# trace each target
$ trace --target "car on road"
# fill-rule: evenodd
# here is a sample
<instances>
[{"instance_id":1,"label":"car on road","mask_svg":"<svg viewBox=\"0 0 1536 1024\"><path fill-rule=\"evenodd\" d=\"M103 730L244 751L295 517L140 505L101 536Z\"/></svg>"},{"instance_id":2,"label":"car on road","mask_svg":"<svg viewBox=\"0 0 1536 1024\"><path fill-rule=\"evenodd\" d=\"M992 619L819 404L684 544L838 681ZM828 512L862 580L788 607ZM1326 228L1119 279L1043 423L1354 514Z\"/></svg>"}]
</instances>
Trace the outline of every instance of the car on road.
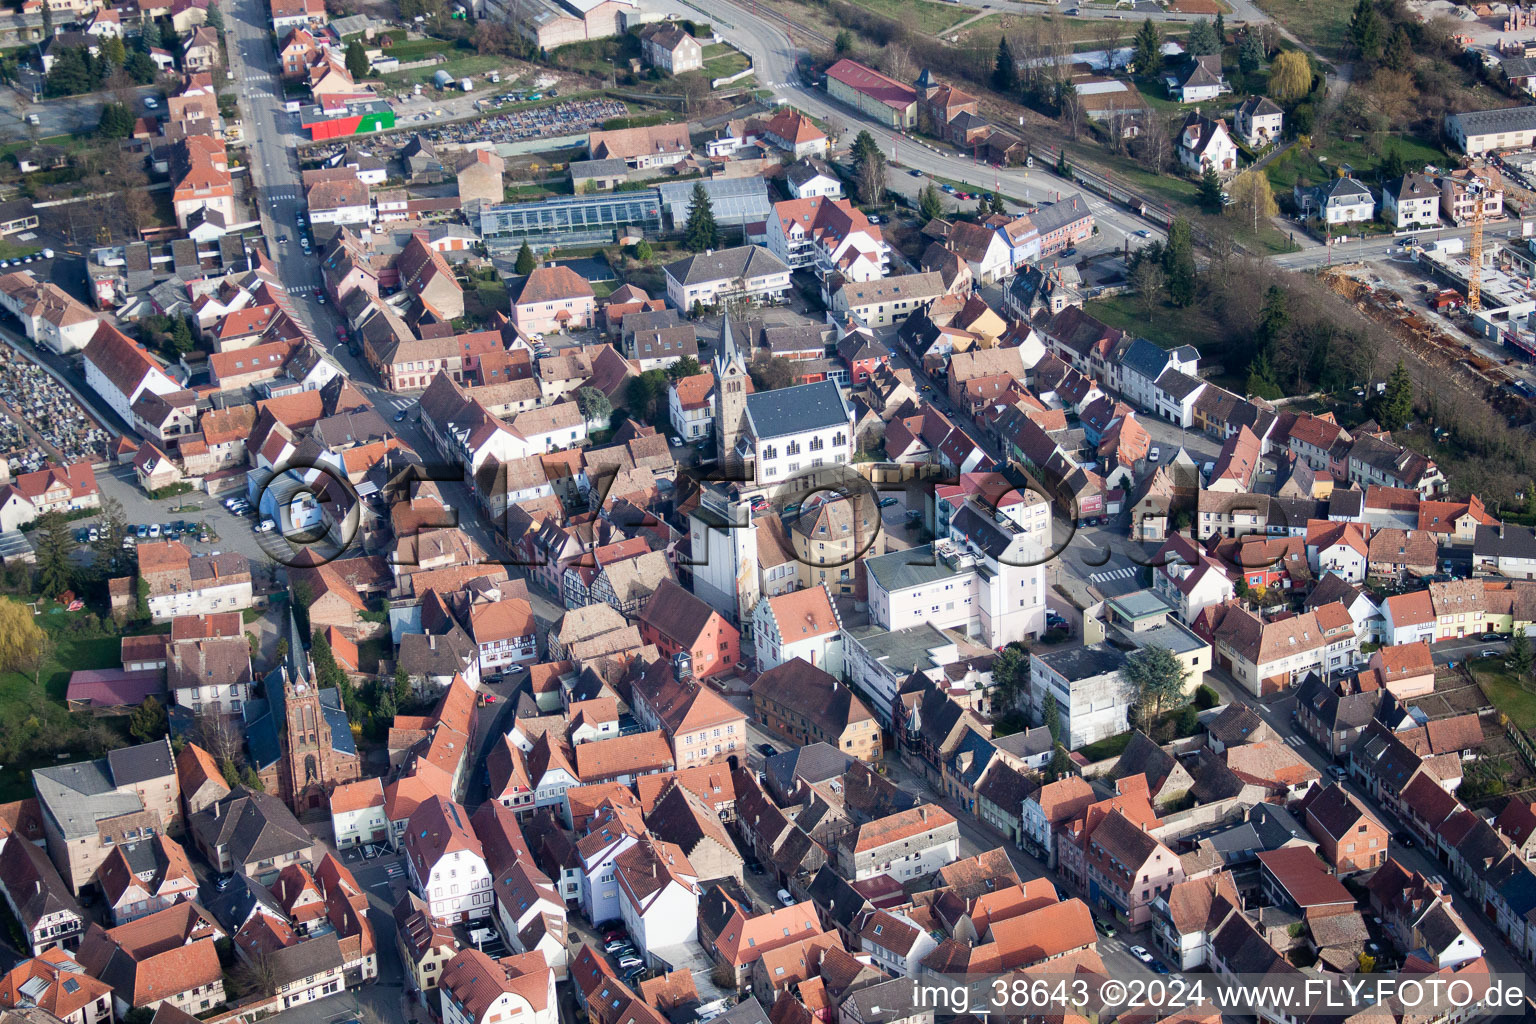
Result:
<instances>
[{"instance_id":1,"label":"car on road","mask_svg":"<svg viewBox=\"0 0 1536 1024\"><path fill-rule=\"evenodd\" d=\"M763 743L758 745L758 751L766 757L776 756L778 752L771 744Z\"/></svg>"},{"instance_id":2,"label":"car on road","mask_svg":"<svg viewBox=\"0 0 1536 1024\"><path fill-rule=\"evenodd\" d=\"M1078 251L1074 248L1068 248L1062 253L1062 257L1071 257L1076 255Z\"/></svg>"},{"instance_id":3,"label":"car on road","mask_svg":"<svg viewBox=\"0 0 1536 1024\"><path fill-rule=\"evenodd\" d=\"M934 389L931 384L925 384L922 388L922 392L932 392Z\"/></svg>"},{"instance_id":4,"label":"car on road","mask_svg":"<svg viewBox=\"0 0 1536 1024\"><path fill-rule=\"evenodd\" d=\"M1148 965L1154 972L1160 975L1168 974L1170 969L1160 961L1153 959Z\"/></svg>"},{"instance_id":5,"label":"car on road","mask_svg":"<svg viewBox=\"0 0 1536 1024\"><path fill-rule=\"evenodd\" d=\"M878 502L879 507L884 508L892 507L899 504L899 499L892 497L887 497Z\"/></svg>"},{"instance_id":6,"label":"car on road","mask_svg":"<svg viewBox=\"0 0 1536 1024\"><path fill-rule=\"evenodd\" d=\"M1145 947L1138 945L1129 946L1129 952L1144 964L1151 964L1155 959Z\"/></svg>"},{"instance_id":7,"label":"car on road","mask_svg":"<svg viewBox=\"0 0 1536 1024\"><path fill-rule=\"evenodd\" d=\"M1160 446L1152 446L1149 451L1147 457L1149 462L1158 462L1160 458Z\"/></svg>"},{"instance_id":8,"label":"car on road","mask_svg":"<svg viewBox=\"0 0 1536 1024\"><path fill-rule=\"evenodd\" d=\"M1414 848L1416 844L1413 835L1406 831L1398 831L1391 836L1392 840L1402 847L1410 849Z\"/></svg>"},{"instance_id":9,"label":"car on road","mask_svg":"<svg viewBox=\"0 0 1536 1024\"><path fill-rule=\"evenodd\" d=\"M1484 650L1478 653L1480 658L1491 658L1499 656L1500 652L1492 650Z\"/></svg>"},{"instance_id":10,"label":"car on road","mask_svg":"<svg viewBox=\"0 0 1536 1024\"><path fill-rule=\"evenodd\" d=\"M1328 774L1337 781L1343 782L1347 776L1347 770L1341 765L1334 764L1328 766Z\"/></svg>"},{"instance_id":11,"label":"car on road","mask_svg":"<svg viewBox=\"0 0 1536 1024\"><path fill-rule=\"evenodd\" d=\"M882 219L879 215L871 214L866 218L869 223L877 225L883 223Z\"/></svg>"},{"instance_id":12,"label":"car on road","mask_svg":"<svg viewBox=\"0 0 1536 1024\"><path fill-rule=\"evenodd\" d=\"M1152 238L1152 232L1146 229L1140 229L1135 232L1135 236L1142 238Z\"/></svg>"},{"instance_id":13,"label":"car on road","mask_svg":"<svg viewBox=\"0 0 1536 1024\"><path fill-rule=\"evenodd\" d=\"M922 177L924 173L917 169L913 168L908 171L909 175L915 177Z\"/></svg>"},{"instance_id":14,"label":"car on road","mask_svg":"<svg viewBox=\"0 0 1536 1024\"><path fill-rule=\"evenodd\" d=\"M219 892L223 892L229 889L234 882L236 877L234 873L222 873L214 877L213 881L215 890Z\"/></svg>"},{"instance_id":15,"label":"car on road","mask_svg":"<svg viewBox=\"0 0 1536 1024\"><path fill-rule=\"evenodd\" d=\"M796 902L787 889L780 888L777 892L776 895L781 904L786 907L794 906Z\"/></svg>"},{"instance_id":16,"label":"car on road","mask_svg":"<svg viewBox=\"0 0 1536 1024\"><path fill-rule=\"evenodd\" d=\"M752 874L759 875L763 874L764 870L762 863L755 859L744 861L744 866L747 871Z\"/></svg>"},{"instance_id":17,"label":"car on road","mask_svg":"<svg viewBox=\"0 0 1536 1024\"><path fill-rule=\"evenodd\" d=\"M144 106L148 109L156 109L159 105L158 99L152 96L148 96L144 98Z\"/></svg>"},{"instance_id":18,"label":"car on road","mask_svg":"<svg viewBox=\"0 0 1536 1024\"><path fill-rule=\"evenodd\" d=\"M403 421L406 419L407 413L405 410L401 410L394 416L394 421L398 423Z\"/></svg>"},{"instance_id":19,"label":"car on road","mask_svg":"<svg viewBox=\"0 0 1536 1024\"><path fill-rule=\"evenodd\" d=\"M280 234L278 237L278 242L281 244L286 244L289 240L287 234Z\"/></svg>"},{"instance_id":20,"label":"car on road","mask_svg":"<svg viewBox=\"0 0 1536 1024\"><path fill-rule=\"evenodd\" d=\"M681 447L685 442L681 438L674 435L669 437L669 444L673 447Z\"/></svg>"},{"instance_id":21,"label":"car on road","mask_svg":"<svg viewBox=\"0 0 1536 1024\"><path fill-rule=\"evenodd\" d=\"M1480 639L1485 642L1496 642L1502 639L1500 634L1493 632L1489 632L1482 635Z\"/></svg>"}]
</instances>

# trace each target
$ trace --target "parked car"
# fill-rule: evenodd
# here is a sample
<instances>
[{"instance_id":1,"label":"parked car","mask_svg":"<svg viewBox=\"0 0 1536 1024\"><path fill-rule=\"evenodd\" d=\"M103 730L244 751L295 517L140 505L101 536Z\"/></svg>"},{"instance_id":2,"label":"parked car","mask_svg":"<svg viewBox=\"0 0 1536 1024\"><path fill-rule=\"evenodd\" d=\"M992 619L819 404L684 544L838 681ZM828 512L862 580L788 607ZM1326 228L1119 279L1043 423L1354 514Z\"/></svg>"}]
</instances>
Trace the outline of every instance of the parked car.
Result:
<instances>
[{"instance_id":1,"label":"parked car","mask_svg":"<svg viewBox=\"0 0 1536 1024\"><path fill-rule=\"evenodd\" d=\"M622 969L630 969L638 967L643 968L644 963L643 959L639 957L637 953L631 953L619 957L617 964Z\"/></svg>"},{"instance_id":2,"label":"parked car","mask_svg":"<svg viewBox=\"0 0 1536 1024\"><path fill-rule=\"evenodd\" d=\"M1416 845L1413 837L1408 831L1400 831L1392 835L1392 840L1402 847L1411 849Z\"/></svg>"},{"instance_id":3,"label":"parked car","mask_svg":"<svg viewBox=\"0 0 1536 1024\"><path fill-rule=\"evenodd\" d=\"M1489 632L1482 635L1480 639L1485 642L1496 642L1502 639L1500 634L1493 632Z\"/></svg>"},{"instance_id":4,"label":"parked car","mask_svg":"<svg viewBox=\"0 0 1536 1024\"><path fill-rule=\"evenodd\" d=\"M782 888L777 891L776 895L783 906L788 907L794 906L796 902L787 889Z\"/></svg>"},{"instance_id":5,"label":"parked car","mask_svg":"<svg viewBox=\"0 0 1536 1024\"><path fill-rule=\"evenodd\" d=\"M765 743L758 745L758 750L766 757L774 756L778 753L772 745Z\"/></svg>"},{"instance_id":6,"label":"parked car","mask_svg":"<svg viewBox=\"0 0 1536 1024\"><path fill-rule=\"evenodd\" d=\"M604 946L604 951L611 954L616 953L629 946L628 940L621 938L615 938L606 942Z\"/></svg>"},{"instance_id":7,"label":"parked car","mask_svg":"<svg viewBox=\"0 0 1536 1024\"><path fill-rule=\"evenodd\" d=\"M899 504L899 499L892 497L887 497L880 500L878 504L882 508L888 508Z\"/></svg>"},{"instance_id":8,"label":"parked car","mask_svg":"<svg viewBox=\"0 0 1536 1024\"><path fill-rule=\"evenodd\" d=\"M158 523L149 525L148 534L150 538L159 538L161 534L161 526Z\"/></svg>"},{"instance_id":9,"label":"parked car","mask_svg":"<svg viewBox=\"0 0 1536 1024\"><path fill-rule=\"evenodd\" d=\"M1148 456L1148 462L1158 462L1160 458L1160 446L1152 446L1149 451Z\"/></svg>"},{"instance_id":10,"label":"parked car","mask_svg":"<svg viewBox=\"0 0 1536 1024\"><path fill-rule=\"evenodd\" d=\"M272 532L276 527L275 522L269 518L263 518L254 531L260 533Z\"/></svg>"},{"instance_id":11,"label":"parked car","mask_svg":"<svg viewBox=\"0 0 1536 1024\"><path fill-rule=\"evenodd\" d=\"M1150 964L1154 961L1153 957L1145 947L1138 945L1134 945L1128 948L1132 955L1145 964Z\"/></svg>"}]
</instances>

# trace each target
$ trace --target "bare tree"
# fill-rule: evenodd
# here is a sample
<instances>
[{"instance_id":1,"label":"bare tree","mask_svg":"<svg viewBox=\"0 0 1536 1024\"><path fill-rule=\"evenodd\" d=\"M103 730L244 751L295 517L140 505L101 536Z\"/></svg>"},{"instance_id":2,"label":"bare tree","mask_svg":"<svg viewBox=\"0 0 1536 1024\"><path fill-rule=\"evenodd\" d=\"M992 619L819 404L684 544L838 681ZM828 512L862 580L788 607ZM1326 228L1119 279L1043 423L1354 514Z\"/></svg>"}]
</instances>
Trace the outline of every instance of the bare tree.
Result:
<instances>
[{"instance_id":1,"label":"bare tree","mask_svg":"<svg viewBox=\"0 0 1536 1024\"><path fill-rule=\"evenodd\" d=\"M1121 47L1124 36L1120 21L1106 18L1099 20L1094 28L1093 39L1096 47L1104 51L1112 66L1114 52Z\"/></svg>"},{"instance_id":2,"label":"bare tree","mask_svg":"<svg viewBox=\"0 0 1536 1024\"><path fill-rule=\"evenodd\" d=\"M1137 264L1130 276L1130 282L1136 290L1146 312L1148 322L1151 322L1162 299L1164 287L1166 283L1166 274L1159 260L1143 258Z\"/></svg>"},{"instance_id":3,"label":"bare tree","mask_svg":"<svg viewBox=\"0 0 1536 1024\"><path fill-rule=\"evenodd\" d=\"M1061 109L1061 119L1074 142L1079 138L1084 116L1082 98L1077 89L1069 80L1059 85L1059 102Z\"/></svg>"},{"instance_id":4,"label":"bare tree","mask_svg":"<svg viewBox=\"0 0 1536 1024\"><path fill-rule=\"evenodd\" d=\"M1155 173L1161 173L1167 168L1171 152L1171 140L1166 126L1158 117L1150 116L1147 128L1137 140L1136 150L1144 166Z\"/></svg>"},{"instance_id":5,"label":"bare tree","mask_svg":"<svg viewBox=\"0 0 1536 1024\"><path fill-rule=\"evenodd\" d=\"M908 82L915 78L914 67L909 49L904 45L893 42L886 47L884 62L889 76L899 81Z\"/></svg>"},{"instance_id":6,"label":"bare tree","mask_svg":"<svg viewBox=\"0 0 1536 1024\"><path fill-rule=\"evenodd\" d=\"M231 973L235 981L247 991L269 996L275 994L276 984L276 975L275 966L269 954L264 951L259 951L253 954L242 955L239 962Z\"/></svg>"},{"instance_id":7,"label":"bare tree","mask_svg":"<svg viewBox=\"0 0 1536 1024\"><path fill-rule=\"evenodd\" d=\"M198 715L195 723L199 746L208 751L217 764L226 760L238 762L241 745L241 738L231 721L223 715L205 712Z\"/></svg>"}]
</instances>

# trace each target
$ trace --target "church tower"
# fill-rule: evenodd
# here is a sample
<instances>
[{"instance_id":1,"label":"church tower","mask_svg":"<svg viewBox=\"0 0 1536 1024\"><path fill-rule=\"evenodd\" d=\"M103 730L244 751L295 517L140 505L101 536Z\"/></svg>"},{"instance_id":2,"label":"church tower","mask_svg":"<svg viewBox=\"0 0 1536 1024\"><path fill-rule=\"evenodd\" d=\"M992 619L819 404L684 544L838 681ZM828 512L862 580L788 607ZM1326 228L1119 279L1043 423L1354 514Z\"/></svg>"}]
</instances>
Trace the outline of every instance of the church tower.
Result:
<instances>
[{"instance_id":1,"label":"church tower","mask_svg":"<svg viewBox=\"0 0 1536 1024\"><path fill-rule=\"evenodd\" d=\"M336 690L322 690L295 617L291 611L285 638L289 645L281 666L266 680L269 694L280 675L283 755L280 782L285 800L296 815L325 806L330 791L338 784L358 778L358 762L350 729L343 737L333 735L333 721L347 722Z\"/></svg>"},{"instance_id":2,"label":"church tower","mask_svg":"<svg viewBox=\"0 0 1536 1024\"><path fill-rule=\"evenodd\" d=\"M721 470L738 471L744 463L736 453L736 445L746 431L746 403L748 374L745 361L736 345L730 315L726 314L722 322L721 343L713 361L713 373L715 380L714 416L719 464Z\"/></svg>"}]
</instances>

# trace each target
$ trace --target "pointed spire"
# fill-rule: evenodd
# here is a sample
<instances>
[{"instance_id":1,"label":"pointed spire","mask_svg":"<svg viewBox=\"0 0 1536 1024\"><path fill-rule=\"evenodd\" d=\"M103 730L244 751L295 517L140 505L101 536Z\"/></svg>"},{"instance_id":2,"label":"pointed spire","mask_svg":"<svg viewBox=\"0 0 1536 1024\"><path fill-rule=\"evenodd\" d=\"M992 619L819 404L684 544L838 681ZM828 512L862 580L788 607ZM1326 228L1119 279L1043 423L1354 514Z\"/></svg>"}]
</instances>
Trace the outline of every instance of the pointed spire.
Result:
<instances>
[{"instance_id":1,"label":"pointed spire","mask_svg":"<svg viewBox=\"0 0 1536 1024\"><path fill-rule=\"evenodd\" d=\"M740 357L735 342L730 313L728 312L723 316L720 352L720 359L723 365L727 365Z\"/></svg>"}]
</instances>

